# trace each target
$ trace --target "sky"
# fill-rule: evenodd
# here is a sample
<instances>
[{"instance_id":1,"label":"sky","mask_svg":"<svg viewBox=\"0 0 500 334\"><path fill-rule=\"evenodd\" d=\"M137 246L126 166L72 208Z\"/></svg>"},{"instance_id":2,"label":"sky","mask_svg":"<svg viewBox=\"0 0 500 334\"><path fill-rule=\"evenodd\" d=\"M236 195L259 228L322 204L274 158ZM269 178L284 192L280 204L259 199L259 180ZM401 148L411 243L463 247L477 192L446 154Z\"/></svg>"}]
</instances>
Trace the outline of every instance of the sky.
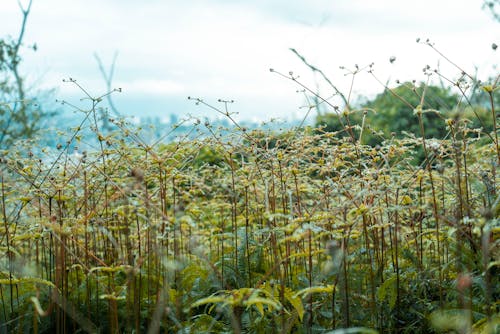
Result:
<instances>
[{"instance_id":1,"label":"sky","mask_svg":"<svg viewBox=\"0 0 500 334\"><path fill-rule=\"evenodd\" d=\"M460 72L431 48L415 41L429 39L439 51L466 71L484 78L498 72L499 52L492 49L492 43L500 44L500 27L482 7L482 0L420 0L416 1L386 0L371 1L363 0L231 0L33 0L24 39L22 72L33 89L55 89L53 99L66 100L85 109L89 101L79 101L84 95L75 85L63 82L63 78L73 78L94 97L106 93L106 84L95 58L97 54L108 70L116 57L112 88L121 88L123 92L112 94L114 103L121 114L139 117L156 116L167 119L171 113L178 116L215 117L214 111L187 100L187 96L198 97L217 107L223 107L218 99L235 100L229 107L239 120L265 121L275 118L283 120L300 119L307 113L308 102L297 84L269 71L270 67L284 74L291 72L305 85L328 99L333 92L318 75L314 75L289 48L294 48L312 64L321 69L346 96L351 92L351 101L362 95L371 98L384 89L366 70L353 76L348 71L374 63L374 73L380 81L394 87L396 80L427 80L421 70L425 66L438 67L449 78L457 78ZM17 0L0 0L0 38L10 35L17 36L22 17ZM37 47L36 53L27 47L35 43ZM331 104L341 104L333 96Z\"/></svg>"}]
</instances>

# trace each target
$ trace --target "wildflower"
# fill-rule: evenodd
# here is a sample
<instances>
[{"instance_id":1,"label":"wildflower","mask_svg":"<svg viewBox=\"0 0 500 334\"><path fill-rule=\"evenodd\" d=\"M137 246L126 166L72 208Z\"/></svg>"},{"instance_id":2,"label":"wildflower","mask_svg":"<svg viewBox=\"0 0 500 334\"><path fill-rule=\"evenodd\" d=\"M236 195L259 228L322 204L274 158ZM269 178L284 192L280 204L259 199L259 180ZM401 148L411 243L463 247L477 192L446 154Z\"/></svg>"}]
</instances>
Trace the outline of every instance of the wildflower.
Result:
<instances>
[{"instance_id":1,"label":"wildflower","mask_svg":"<svg viewBox=\"0 0 500 334\"><path fill-rule=\"evenodd\" d=\"M439 150L440 146L440 143L436 140L430 140L428 144L429 148L434 151L435 151Z\"/></svg>"}]
</instances>

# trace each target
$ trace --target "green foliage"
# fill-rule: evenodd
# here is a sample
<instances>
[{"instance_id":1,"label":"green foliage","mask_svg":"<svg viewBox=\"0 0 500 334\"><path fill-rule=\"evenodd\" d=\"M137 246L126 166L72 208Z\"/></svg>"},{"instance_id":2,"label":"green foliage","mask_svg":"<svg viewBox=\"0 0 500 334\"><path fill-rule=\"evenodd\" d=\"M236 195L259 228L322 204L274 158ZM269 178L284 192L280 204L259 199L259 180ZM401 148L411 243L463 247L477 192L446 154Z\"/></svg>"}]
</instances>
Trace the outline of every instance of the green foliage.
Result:
<instances>
[{"instance_id":1,"label":"green foliage","mask_svg":"<svg viewBox=\"0 0 500 334\"><path fill-rule=\"evenodd\" d=\"M96 113L101 99L88 96L92 108L81 111L82 125L61 137L61 144L53 149L37 147L32 141L21 142L0 159L0 251L7 256L0 258L0 333L21 332L33 325L34 333L106 332L245 333L429 333L449 330L486 332L498 329L500 286L499 266L500 242L499 170L500 152L495 104L448 111L446 116L431 111L458 101L447 91L428 87L422 104L422 87L408 90L405 84L392 91L407 102L397 105L386 93L379 96L362 111L347 111L340 115L344 128L337 127L337 133L300 128L282 131L248 130L237 124L228 111L221 112L235 125L218 133L207 121L208 135L192 139L183 136L171 144L147 143L139 131L123 120L109 120L114 130L104 136ZM89 128L98 148L78 155L74 147L88 140L81 128ZM417 131L399 119L403 114L416 120L424 137L416 133L403 134L403 129ZM374 138L364 132L376 124L381 136L377 146L364 145ZM401 132L391 137L380 115L386 114ZM424 164L416 166L411 155L420 150ZM485 86L491 101L496 88ZM469 115L477 117L478 123L466 120Z\"/></svg>"},{"instance_id":2,"label":"green foliage","mask_svg":"<svg viewBox=\"0 0 500 334\"><path fill-rule=\"evenodd\" d=\"M451 94L449 89L444 89L437 86L426 86L425 84L415 85L411 83L404 83L397 87L380 94L372 101L367 103L363 107L372 109L383 112L383 115L377 115L373 120L373 125L374 129L383 131L387 137L391 132L395 132L399 136L405 131L417 136L421 136L420 128L418 118L415 111L420 108L423 111L428 111L423 114L423 120L426 138L445 138L447 131L446 126L440 113L445 114L457 106L459 99L458 95Z\"/></svg>"},{"instance_id":3,"label":"green foliage","mask_svg":"<svg viewBox=\"0 0 500 334\"><path fill-rule=\"evenodd\" d=\"M205 164L207 164L213 166L221 166L223 163L224 159L223 155L219 151L218 153L214 147L207 146L203 146L199 151L193 162L194 167L199 167Z\"/></svg>"},{"instance_id":4,"label":"green foliage","mask_svg":"<svg viewBox=\"0 0 500 334\"><path fill-rule=\"evenodd\" d=\"M387 89L372 100L362 104L360 110L356 110L339 115L331 114L320 114L316 120L316 126L325 126L323 130L332 132L343 130L339 118L343 118L351 124L361 124L364 110L366 115L366 128L362 142L373 146L379 144L385 139L389 139L394 134L401 139L406 132L421 138L421 130L416 110L423 110L423 122L426 138L445 138L448 130L446 125L443 121L458 104L460 98L456 95L451 93L450 89L446 89L436 86L422 84L416 85L408 81L392 89Z\"/></svg>"},{"instance_id":5,"label":"green foliage","mask_svg":"<svg viewBox=\"0 0 500 334\"><path fill-rule=\"evenodd\" d=\"M384 332L428 332L441 327L439 310L461 307L475 312L469 326L495 326L487 317L499 312L493 301L500 294L498 276L494 275L498 242L498 210L486 211L497 206L498 173L490 162L498 158L494 143L464 135L468 128L456 127L453 138L435 141L434 158L444 166L442 170L423 170L408 164L409 151L422 144L417 138L396 139L375 149L329 133L299 132L234 131L226 138L218 136L150 147L138 139L131 145L120 136L139 138L125 123L115 123L121 130L105 138L108 146L79 158L66 148L46 153L43 159L14 151L2 161L3 236L2 251L16 255L2 261L0 283L3 320L10 332L39 321L38 333L72 331L76 328L101 331L142 332L151 328L179 332L260 332L268 330L284 333L314 331L370 332L365 326ZM464 149L467 165L453 155L456 137L468 142ZM91 123L98 137L100 125ZM458 283L470 275L472 283Z\"/></svg>"}]
</instances>

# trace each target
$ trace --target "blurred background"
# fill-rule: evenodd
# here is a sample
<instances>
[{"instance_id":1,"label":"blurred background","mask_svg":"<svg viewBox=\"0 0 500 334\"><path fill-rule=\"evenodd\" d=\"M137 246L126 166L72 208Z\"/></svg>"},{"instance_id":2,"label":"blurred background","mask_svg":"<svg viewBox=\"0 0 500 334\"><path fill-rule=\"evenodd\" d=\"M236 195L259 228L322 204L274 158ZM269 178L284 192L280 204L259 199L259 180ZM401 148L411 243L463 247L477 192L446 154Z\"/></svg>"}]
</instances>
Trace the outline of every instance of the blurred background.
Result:
<instances>
[{"instance_id":1,"label":"blurred background","mask_svg":"<svg viewBox=\"0 0 500 334\"><path fill-rule=\"evenodd\" d=\"M18 54L20 58L17 70L26 90L31 96L45 96L44 106L57 100L65 100L81 108L89 107L88 101L79 101L85 94L73 83L64 83L63 79L74 78L93 98L104 94L111 88L121 88L123 92L112 95L115 108L120 114L154 122L171 122L188 115L213 119L219 116L211 110L187 100L188 95L217 105L217 99L234 100L230 107L238 120L258 122L276 118L286 121L301 119L306 115L308 103L297 84L269 71L270 67L286 75L291 71L308 87L342 108L342 102L318 73L313 73L290 48L295 49L306 61L322 70L335 86L348 97L350 90L350 102L372 98L385 89L380 82L393 87L397 81L426 81L423 67L437 68L453 81L461 72L425 43L427 39L441 52L462 69L483 79L497 73L498 53L491 47L499 43L498 1L469 0L411 1L314 0L236 1L215 0L207 1L178 1L88 0L84 1L40 0L27 1L3 0L0 4L1 39L14 42L18 40L23 19L23 10L30 9ZM371 63L378 81L364 69L357 74L353 84L350 70L363 69ZM63 109L59 116L69 113ZM314 118L314 110L308 120Z\"/></svg>"}]
</instances>

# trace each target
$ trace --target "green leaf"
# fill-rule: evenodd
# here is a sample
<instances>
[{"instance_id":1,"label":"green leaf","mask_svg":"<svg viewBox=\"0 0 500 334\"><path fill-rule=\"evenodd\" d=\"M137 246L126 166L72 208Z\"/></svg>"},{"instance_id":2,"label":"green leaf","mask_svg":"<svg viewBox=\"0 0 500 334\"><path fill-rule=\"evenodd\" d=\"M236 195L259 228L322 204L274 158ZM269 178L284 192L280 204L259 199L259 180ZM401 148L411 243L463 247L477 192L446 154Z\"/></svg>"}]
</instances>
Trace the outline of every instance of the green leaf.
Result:
<instances>
[{"instance_id":1,"label":"green leaf","mask_svg":"<svg viewBox=\"0 0 500 334\"><path fill-rule=\"evenodd\" d=\"M89 271L89 273L91 273L95 271L99 271L107 273L112 273L121 271L125 272L129 271L133 269L133 267L129 265L120 265L118 266L110 267L100 266L92 268Z\"/></svg>"},{"instance_id":2,"label":"green leaf","mask_svg":"<svg viewBox=\"0 0 500 334\"><path fill-rule=\"evenodd\" d=\"M358 333L363 334L378 334L378 331L369 328L363 327L354 327L350 328L344 329L339 329L325 333L328 334L354 334Z\"/></svg>"},{"instance_id":3,"label":"green leaf","mask_svg":"<svg viewBox=\"0 0 500 334\"><path fill-rule=\"evenodd\" d=\"M297 292L294 296L295 297L306 295L314 293L332 293L334 288L334 286L332 285L329 285L325 286L315 286L303 289Z\"/></svg>"},{"instance_id":4,"label":"green leaf","mask_svg":"<svg viewBox=\"0 0 500 334\"><path fill-rule=\"evenodd\" d=\"M304 313L304 309L301 298L292 294L291 290L289 288L285 288L285 292L284 295L286 299L293 307L297 313L300 320L301 321L302 321Z\"/></svg>"},{"instance_id":5,"label":"green leaf","mask_svg":"<svg viewBox=\"0 0 500 334\"><path fill-rule=\"evenodd\" d=\"M388 299L389 306L391 309L391 311L394 307L396 302L397 297L396 284L396 280L397 276L395 275L388 279L379 287L377 292L377 296L380 301L385 301Z\"/></svg>"},{"instance_id":6,"label":"green leaf","mask_svg":"<svg viewBox=\"0 0 500 334\"><path fill-rule=\"evenodd\" d=\"M45 285L53 288L57 287L51 282L40 278L32 277L22 277L24 278L14 279L0 279L0 284L9 285L13 285L25 283L35 283Z\"/></svg>"},{"instance_id":7,"label":"green leaf","mask_svg":"<svg viewBox=\"0 0 500 334\"><path fill-rule=\"evenodd\" d=\"M99 299L104 300L112 300L116 301L120 300L124 300L127 298L124 296L117 296L113 294L103 294L99 296Z\"/></svg>"},{"instance_id":8,"label":"green leaf","mask_svg":"<svg viewBox=\"0 0 500 334\"><path fill-rule=\"evenodd\" d=\"M430 321L433 327L438 330L443 331L456 330L460 332L468 327L469 323L468 316L465 311L461 310L440 310L433 312L430 316Z\"/></svg>"},{"instance_id":9,"label":"green leaf","mask_svg":"<svg viewBox=\"0 0 500 334\"><path fill-rule=\"evenodd\" d=\"M194 308L202 305L209 304L213 304L222 303L229 304L231 303L230 298L231 297L225 296L212 296L204 298L203 298L191 304L191 308Z\"/></svg>"},{"instance_id":10,"label":"green leaf","mask_svg":"<svg viewBox=\"0 0 500 334\"><path fill-rule=\"evenodd\" d=\"M473 333L476 334L484 334L497 333L500 328L500 313L497 313L497 315L493 316L489 322L487 318L484 318L476 322L473 326Z\"/></svg>"},{"instance_id":11,"label":"green leaf","mask_svg":"<svg viewBox=\"0 0 500 334\"><path fill-rule=\"evenodd\" d=\"M495 266L500 266L500 261L493 261L489 263L487 267L487 271L488 270Z\"/></svg>"},{"instance_id":12,"label":"green leaf","mask_svg":"<svg viewBox=\"0 0 500 334\"><path fill-rule=\"evenodd\" d=\"M270 308L274 308L275 310L279 310L281 309L281 305L277 302L270 299L252 295L249 299L243 302L243 306L244 305L248 307L255 305L257 309L258 309L262 316L264 316L263 304L264 305L266 305Z\"/></svg>"}]
</instances>

